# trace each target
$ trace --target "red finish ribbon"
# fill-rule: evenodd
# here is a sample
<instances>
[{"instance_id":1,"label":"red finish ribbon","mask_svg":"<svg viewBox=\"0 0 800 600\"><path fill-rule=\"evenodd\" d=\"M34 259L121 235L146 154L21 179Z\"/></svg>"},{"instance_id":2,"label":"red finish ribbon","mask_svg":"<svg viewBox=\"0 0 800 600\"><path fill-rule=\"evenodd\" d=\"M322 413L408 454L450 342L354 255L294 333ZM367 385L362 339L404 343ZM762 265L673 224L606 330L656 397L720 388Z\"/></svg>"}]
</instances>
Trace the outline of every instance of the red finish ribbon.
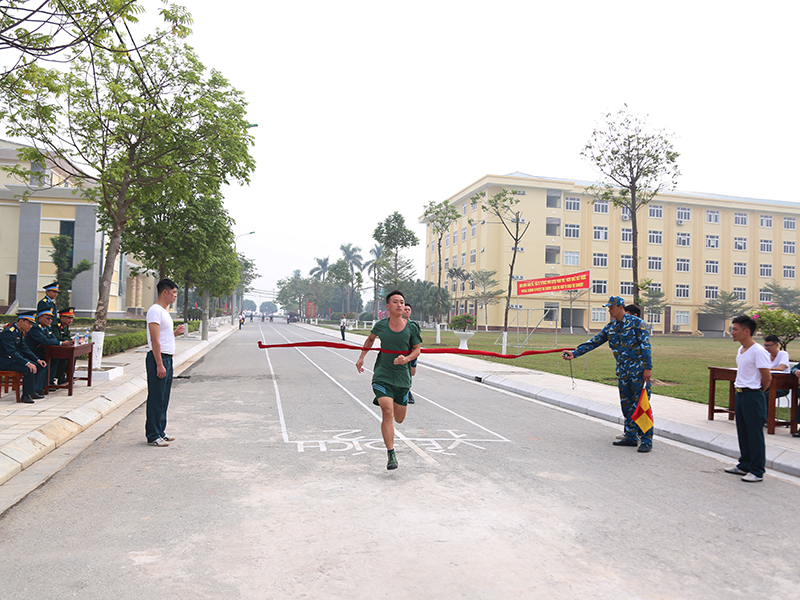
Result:
<instances>
[{"instance_id":1,"label":"red finish ribbon","mask_svg":"<svg viewBox=\"0 0 800 600\"><path fill-rule=\"evenodd\" d=\"M573 350L572 348L565 348L546 350L532 350L517 354L503 354L486 351L451 348L422 348L420 353L427 354L457 354L481 356L488 356L507 359L513 359L525 356L532 355L552 353L560 353ZM261 349L278 348L307 347L323 347L367 351L379 351L392 354L405 354L410 351L400 351L377 348L367 348L343 343L323 341L300 342L281 344L264 344L259 341L257 346Z\"/></svg>"}]
</instances>

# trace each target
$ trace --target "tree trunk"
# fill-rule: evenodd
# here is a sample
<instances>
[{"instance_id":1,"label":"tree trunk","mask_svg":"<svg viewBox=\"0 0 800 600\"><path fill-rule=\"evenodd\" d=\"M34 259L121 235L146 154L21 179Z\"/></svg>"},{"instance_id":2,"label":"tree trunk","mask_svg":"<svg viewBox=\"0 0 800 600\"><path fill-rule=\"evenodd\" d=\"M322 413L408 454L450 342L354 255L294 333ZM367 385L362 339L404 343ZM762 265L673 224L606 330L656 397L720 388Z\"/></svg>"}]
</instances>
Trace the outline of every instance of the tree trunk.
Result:
<instances>
[{"instance_id":1,"label":"tree trunk","mask_svg":"<svg viewBox=\"0 0 800 600\"><path fill-rule=\"evenodd\" d=\"M438 258L437 267L438 275L436 305L436 322L441 323L441 299L440 295L441 290L442 270L442 263L441 259L442 253L442 234L440 234L438 240Z\"/></svg>"},{"instance_id":2,"label":"tree trunk","mask_svg":"<svg viewBox=\"0 0 800 600\"><path fill-rule=\"evenodd\" d=\"M93 326L93 331L104 332L107 324L109 300L110 300L110 286L112 282L114 269L119 253L123 227L119 225L115 225L112 230L109 240L100 285L98 300L95 313L95 318Z\"/></svg>"},{"instance_id":3,"label":"tree trunk","mask_svg":"<svg viewBox=\"0 0 800 600\"><path fill-rule=\"evenodd\" d=\"M188 297L189 285L186 281L184 289L184 299L183 316L185 327L184 333L184 337L188 337L188 331L189 327L188 320Z\"/></svg>"},{"instance_id":4,"label":"tree trunk","mask_svg":"<svg viewBox=\"0 0 800 600\"><path fill-rule=\"evenodd\" d=\"M209 294L208 290L203 290L202 295L202 305L201 340L208 340L209 320Z\"/></svg>"},{"instance_id":5,"label":"tree trunk","mask_svg":"<svg viewBox=\"0 0 800 600\"><path fill-rule=\"evenodd\" d=\"M631 190L631 202L630 206L632 233L632 259L633 293L634 299L633 301L635 305L640 305L639 286L638 237L638 227L636 207L636 192L635 188Z\"/></svg>"}]
</instances>

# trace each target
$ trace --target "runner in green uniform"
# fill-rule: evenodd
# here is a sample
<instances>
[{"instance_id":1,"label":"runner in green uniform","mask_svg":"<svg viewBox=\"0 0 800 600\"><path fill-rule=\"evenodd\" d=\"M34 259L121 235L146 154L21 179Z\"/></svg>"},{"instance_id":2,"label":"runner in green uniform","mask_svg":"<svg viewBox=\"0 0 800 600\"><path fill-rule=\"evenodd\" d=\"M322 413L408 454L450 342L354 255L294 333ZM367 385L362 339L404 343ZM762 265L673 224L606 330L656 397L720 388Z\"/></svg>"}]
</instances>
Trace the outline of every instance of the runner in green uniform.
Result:
<instances>
[{"instance_id":1,"label":"runner in green uniform","mask_svg":"<svg viewBox=\"0 0 800 600\"><path fill-rule=\"evenodd\" d=\"M382 412L381 430L388 454L387 470L396 469L398 465L394 449L394 421L402 423L406 415L409 390L411 386L411 376L409 364L419 356L422 342L419 331L416 327L403 319L404 295L399 291L392 291L386 299L389 318L376 322L364 345L366 349L372 348L376 338L380 338L382 349L410 352L406 355L379 352L374 365L372 385L375 396L373 403L381 408ZM357 370L362 374L364 361L367 351L363 350L356 364Z\"/></svg>"}]
</instances>

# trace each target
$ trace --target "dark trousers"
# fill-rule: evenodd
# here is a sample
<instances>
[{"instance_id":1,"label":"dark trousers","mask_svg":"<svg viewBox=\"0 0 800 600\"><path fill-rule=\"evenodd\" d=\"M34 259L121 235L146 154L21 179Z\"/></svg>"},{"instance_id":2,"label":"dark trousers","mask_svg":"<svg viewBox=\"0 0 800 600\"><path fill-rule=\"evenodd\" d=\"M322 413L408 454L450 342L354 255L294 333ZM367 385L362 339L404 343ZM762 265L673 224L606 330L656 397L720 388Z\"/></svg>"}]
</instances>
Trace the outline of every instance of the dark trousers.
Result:
<instances>
[{"instance_id":1,"label":"dark trousers","mask_svg":"<svg viewBox=\"0 0 800 600\"><path fill-rule=\"evenodd\" d=\"M164 437L167 420L167 412L173 375L173 363L171 355L161 354L163 364L166 370L166 376L162 378L157 378L157 367L153 352L149 351L146 356L146 368L148 387L148 393L146 405L146 425L145 425L147 441L151 442Z\"/></svg>"},{"instance_id":2,"label":"dark trousers","mask_svg":"<svg viewBox=\"0 0 800 600\"><path fill-rule=\"evenodd\" d=\"M68 362L71 359L63 358L61 359L55 359L51 365L51 379L59 380L66 377Z\"/></svg>"},{"instance_id":3,"label":"dark trousers","mask_svg":"<svg viewBox=\"0 0 800 600\"><path fill-rule=\"evenodd\" d=\"M47 383L47 380L50 364L49 362L48 365L44 367L37 365L37 372L34 377L34 386L36 391L39 392L43 391Z\"/></svg>"},{"instance_id":4,"label":"dark trousers","mask_svg":"<svg viewBox=\"0 0 800 600\"><path fill-rule=\"evenodd\" d=\"M735 413L737 433L740 451L739 468L760 477L764 476L765 468L765 442L763 425L766 419L766 396L761 390L750 390L735 393Z\"/></svg>"},{"instance_id":5,"label":"dark trousers","mask_svg":"<svg viewBox=\"0 0 800 600\"><path fill-rule=\"evenodd\" d=\"M639 426L632 419L640 398L644 381L641 374L634 379L618 379L618 387L622 412L625 419L624 430L625 439L634 440L641 438L642 445L652 445L653 441L654 428L651 427L647 432L642 432ZM650 396L651 383L647 382L648 400Z\"/></svg>"},{"instance_id":6,"label":"dark trousers","mask_svg":"<svg viewBox=\"0 0 800 600\"><path fill-rule=\"evenodd\" d=\"M23 374L22 393L24 395L30 395L34 393L35 389L35 375L31 372L27 366L23 366L11 361L0 361L0 371L13 371ZM41 367L36 365L38 370L41 371Z\"/></svg>"},{"instance_id":7,"label":"dark trousers","mask_svg":"<svg viewBox=\"0 0 800 600\"><path fill-rule=\"evenodd\" d=\"M346 328L344 327L340 327L341 334L343 342L344 340L345 342L345 334Z\"/></svg>"}]
</instances>

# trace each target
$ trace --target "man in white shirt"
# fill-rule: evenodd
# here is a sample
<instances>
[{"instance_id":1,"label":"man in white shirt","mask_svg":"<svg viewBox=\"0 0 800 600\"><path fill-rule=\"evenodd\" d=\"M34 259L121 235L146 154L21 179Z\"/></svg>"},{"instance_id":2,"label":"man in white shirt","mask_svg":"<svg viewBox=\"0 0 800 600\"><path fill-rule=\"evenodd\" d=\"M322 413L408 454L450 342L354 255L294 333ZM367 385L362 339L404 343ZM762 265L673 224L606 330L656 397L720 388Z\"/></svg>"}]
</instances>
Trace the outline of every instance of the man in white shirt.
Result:
<instances>
[{"instance_id":1,"label":"man in white shirt","mask_svg":"<svg viewBox=\"0 0 800 600\"><path fill-rule=\"evenodd\" d=\"M737 374L735 381L735 411L737 435L740 449L740 459L736 466L725 469L725 472L741 476L743 482L759 482L763 480L765 469L765 444L763 424L766 419L766 395L764 391L768 389L771 382L770 366L772 362L766 349L754 341L752 336L756 329L756 322L746 314L732 319L731 333L733 340L741 344L736 356Z\"/></svg>"},{"instance_id":2,"label":"man in white shirt","mask_svg":"<svg viewBox=\"0 0 800 600\"><path fill-rule=\"evenodd\" d=\"M169 306L174 303L177 297L177 283L165 277L157 285L158 298L156 303L150 307L147 313L147 338L149 351L146 356L146 366L148 386L148 394L146 406L146 436L149 446L165 447L176 438L168 435L165 431L173 373L172 361L175 350L175 336L182 334L186 326L182 324L173 330L173 322L168 310Z\"/></svg>"},{"instance_id":3,"label":"man in white shirt","mask_svg":"<svg viewBox=\"0 0 800 600\"><path fill-rule=\"evenodd\" d=\"M343 314L341 319L340 322L340 328L342 340L345 341L345 334L347 322L346 316Z\"/></svg>"},{"instance_id":4,"label":"man in white shirt","mask_svg":"<svg viewBox=\"0 0 800 600\"><path fill-rule=\"evenodd\" d=\"M763 347L769 352L771 360L771 372L790 373L790 361L788 352L780 349L780 339L775 335L768 335L764 337ZM776 392L776 400L777 406L790 406L790 401L787 397L791 390L787 389L778 389Z\"/></svg>"}]
</instances>

